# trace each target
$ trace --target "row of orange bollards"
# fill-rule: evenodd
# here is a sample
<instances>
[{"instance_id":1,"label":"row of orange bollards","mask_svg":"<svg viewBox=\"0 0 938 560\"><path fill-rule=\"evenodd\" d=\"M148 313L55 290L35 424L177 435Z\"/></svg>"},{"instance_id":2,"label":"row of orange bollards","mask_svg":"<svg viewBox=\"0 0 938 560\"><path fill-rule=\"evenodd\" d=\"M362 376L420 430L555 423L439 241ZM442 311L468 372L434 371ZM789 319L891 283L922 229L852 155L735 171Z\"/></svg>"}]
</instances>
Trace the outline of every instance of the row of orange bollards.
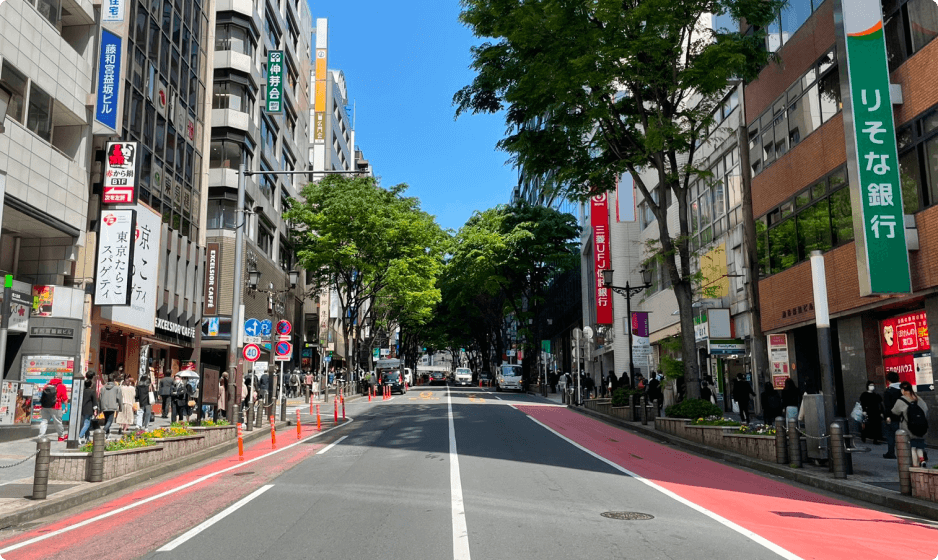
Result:
<instances>
[{"instance_id":1,"label":"row of orange bollards","mask_svg":"<svg viewBox=\"0 0 938 560\"><path fill-rule=\"evenodd\" d=\"M238 452L239 461L244 461L243 423L237 423L237 430ZM344 395L335 398L334 405L334 422L338 424L338 406L339 400L341 400L343 421L347 420L346 416ZM269 418L270 423L272 448L276 449L275 417L272 414ZM320 410L320 404L315 405L317 431L322 431L322 424ZM300 410L296 410L297 439L301 439L301 414ZM310 414L312 414L313 408L313 403L311 403Z\"/></svg>"}]
</instances>

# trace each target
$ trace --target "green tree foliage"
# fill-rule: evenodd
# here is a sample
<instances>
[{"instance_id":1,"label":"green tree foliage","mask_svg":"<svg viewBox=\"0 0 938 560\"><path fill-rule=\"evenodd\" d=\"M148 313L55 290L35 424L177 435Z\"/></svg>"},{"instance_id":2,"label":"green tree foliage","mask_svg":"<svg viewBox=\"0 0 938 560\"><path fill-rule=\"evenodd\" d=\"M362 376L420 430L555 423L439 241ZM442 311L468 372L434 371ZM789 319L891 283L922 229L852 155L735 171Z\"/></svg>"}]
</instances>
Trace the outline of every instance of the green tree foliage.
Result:
<instances>
[{"instance_id":1,"label":"green tree foliage","mask_svg":"<svg viewBox=\"0 0 938 560\"><path fill-rule=\"evenodd\" d=\"M629 171L658 221L661 257L678 301L682 332L693 333L691 256L688 193L691 178L708 172L694 167L695 152L713 123L712 113L727 91L730 79L753 79L771 56L764 49L765 29L783 2L776 0L463 0L461 19L479 37L491 39L472 49L474 80L454 96L458 114L505 111L507 132L499 144L531 176L549 176L575 198L613 189L617 175ZM703 25L709 14L728 14L754 25L752 34L714 32ZM687 336L682 350L691 397L698 394L694 340ZM678 230L672 233L667 218L667 208L650 193L657 188L669 190L678 211ZM655 180L646 183L639 171L654 170Z\"/></svg>"},{"instance_id":2,"label":"green tree foliage","mask_svg":"<svg viewBox=\"0 0 938 560\"><path fill-rule=\"evenodd\" d=\"M330 287L338 293L342 309L361 315L367 304L373 304L367 316L361 318L389 329L396 323L418 324L427 320L441 297L436 282L442 267L443 243L446 236L433 217L421 210L417 199L403 196L407 185L397 185L387 190L378 186L372 177L347 178L333 175L303 188L301 201L296 201L284 216L293 226L293 235L299 262L306 270L311 283L317 289ZM352 321L345 312L343 325L347 340L353 331L361 328L362 321Z\"/></svg>"}]
</instances>

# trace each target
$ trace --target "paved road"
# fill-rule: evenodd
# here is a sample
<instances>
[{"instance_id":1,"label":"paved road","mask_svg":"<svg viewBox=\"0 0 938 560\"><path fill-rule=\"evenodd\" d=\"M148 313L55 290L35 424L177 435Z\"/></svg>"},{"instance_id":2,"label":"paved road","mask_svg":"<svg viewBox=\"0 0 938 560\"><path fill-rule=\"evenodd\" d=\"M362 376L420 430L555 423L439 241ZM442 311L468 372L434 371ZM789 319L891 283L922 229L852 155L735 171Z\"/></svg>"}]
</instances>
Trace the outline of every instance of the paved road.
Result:
<instances>
[{"instance_id":1,"label":"paved road","mask_svg":"<svg viewBox=\"0 0 938 560\"><path fill-rule=\"evenodd\" d=\"M387 401L349 403L350 422L320 436L307 427L299 444L291 431L277 436L283 443L273 456L268 442L255 444L245 465L230 457L63 518L0 542L2 558L153 558L157 559L386 558L440 559L565 558L868 558L935 559L938 554L938 529L932 525L849 504L771 479L677 451L585 417L532 396L440 387L415 390ZM603 517L611 512L645 513L654 518L634 521Z\"/></svg>"}]
</instances>

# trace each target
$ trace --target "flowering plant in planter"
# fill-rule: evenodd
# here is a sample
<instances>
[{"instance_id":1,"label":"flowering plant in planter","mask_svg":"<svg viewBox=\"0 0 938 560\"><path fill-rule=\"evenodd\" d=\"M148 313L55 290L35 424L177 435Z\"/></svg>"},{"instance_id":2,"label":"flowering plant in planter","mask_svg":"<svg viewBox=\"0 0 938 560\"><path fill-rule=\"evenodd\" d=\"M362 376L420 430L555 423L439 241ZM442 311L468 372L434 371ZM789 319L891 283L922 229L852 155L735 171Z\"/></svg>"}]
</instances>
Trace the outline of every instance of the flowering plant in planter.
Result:
<instances>
[{"instance_id":1,"label":"flowering plant in planter","mask_svg":"<svg viewBox=\"0 0 938 560\"><path fill-rule=\"evenodd\" d=\"M741 425L738 431L740 434L755 435L761 435L772 436L776 435L776 427L760 424L751 426L747 425Z\"/></svg>"},{"instance_id":2,"label":"flowering plant in planter","mask_svg":"<svg viewBox=\"0 0 938 560\"><path fill-rule=\"evenodd\" d=\"M210 427L229 426L230 422L226 419L221 419L217 420L203 420L200 425L203 427Z\"/></svg>"},{"instance_id":3,"label":"flowering plant in planter","mask_svg":"<svg viewBox=\"0 0 938 560\"><path fill-rule=\"evenodd\" d=\"M716 415L711 415L704 417L699 417L691 423L692 425L703 426L739 426L740 423L731 419Z\"/></svg>"}]
</instances>

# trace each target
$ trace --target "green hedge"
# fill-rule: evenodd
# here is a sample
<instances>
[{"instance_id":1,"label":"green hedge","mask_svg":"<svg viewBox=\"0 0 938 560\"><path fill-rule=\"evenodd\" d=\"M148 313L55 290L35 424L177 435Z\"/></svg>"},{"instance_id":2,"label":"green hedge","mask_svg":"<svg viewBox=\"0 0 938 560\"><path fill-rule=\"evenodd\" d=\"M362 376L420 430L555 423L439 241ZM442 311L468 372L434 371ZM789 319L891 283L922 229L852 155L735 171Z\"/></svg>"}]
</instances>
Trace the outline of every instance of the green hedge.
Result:
<instances>
[{"instance_id":1,"label":"green hedge","mask_svg":"<svg viewBox=\"0 0 938 560\"><path fill-rule=\"evenodd\" d=\"M667 407L665 412L668 417L675 418L686 418L690 419L705 418L709 416L722 416L723 411L717 406L707 400L699 399L689 399L680 403Z\"/></svg>"},{"instance_id":2,"label":"green hedge","mask_svg":"<svg viewBox=\"0 0 938 560\"><path fill-rule=\"evenodd\" d=\"M629 406L629 395L635 395L640 396L644 394L644 391L640 389L630 389L625 387L621 387L616 389L613 393L611 401L612 406L617 407Z\"/></svg>"}]
</instances>

